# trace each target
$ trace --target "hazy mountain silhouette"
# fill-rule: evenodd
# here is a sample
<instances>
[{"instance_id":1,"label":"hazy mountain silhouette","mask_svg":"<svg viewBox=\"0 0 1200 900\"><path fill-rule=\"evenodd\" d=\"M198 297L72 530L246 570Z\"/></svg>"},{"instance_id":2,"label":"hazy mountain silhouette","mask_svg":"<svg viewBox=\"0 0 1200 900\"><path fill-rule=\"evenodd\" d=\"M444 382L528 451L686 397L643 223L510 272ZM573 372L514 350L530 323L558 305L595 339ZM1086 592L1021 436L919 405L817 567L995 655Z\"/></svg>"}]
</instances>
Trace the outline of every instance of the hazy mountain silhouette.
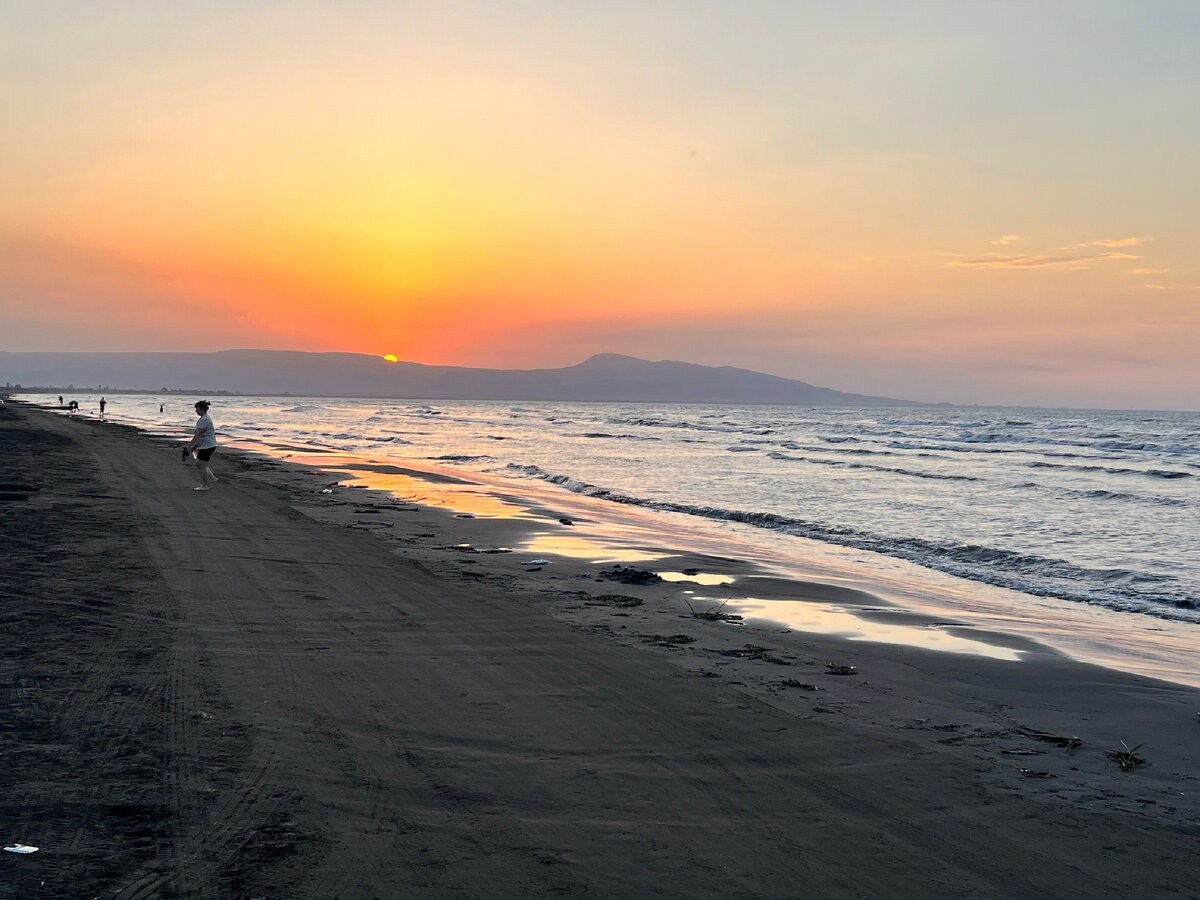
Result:
<instances>
[{"instance_id":1,"label":"hazy mountain silhouette","mask_svg":"<svg viewBox=\"0 0 1200 900\"><path fill-rule=\"evenodd\" d=\"M653 362L618 354L600 353L575 366L553 369L514 370L422 365L410 362L390 363L378 357L360 354L253 350L231 350L214 353L54 353L0 352L0 381L29 388L38 387L149 391L185 389L203 392L424 399L605 401L872 406L919 405L912 401L848 393L743 369L667 361Z\"/></svg>"}]
</instances>

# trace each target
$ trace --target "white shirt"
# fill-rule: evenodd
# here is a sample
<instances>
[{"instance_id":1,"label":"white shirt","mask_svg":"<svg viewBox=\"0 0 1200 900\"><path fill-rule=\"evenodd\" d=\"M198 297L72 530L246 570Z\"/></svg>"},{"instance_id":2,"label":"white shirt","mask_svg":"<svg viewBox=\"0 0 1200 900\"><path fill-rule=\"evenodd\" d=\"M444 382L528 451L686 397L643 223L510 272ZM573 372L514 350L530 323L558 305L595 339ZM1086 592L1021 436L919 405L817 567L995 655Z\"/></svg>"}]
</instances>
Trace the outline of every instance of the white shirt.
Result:
<instances>
[{"instance_id":1,"label":"white shirt","mask_svg":"<svg viewBox=\"0 0 1200 900\"><path fill-rule=\"evenodd\" d=\"M215 436L215 427L209 415L206 413L198 419L195 429L195 449L200 450L214 448L218 446Z\"/></svg>"}]
</instances>

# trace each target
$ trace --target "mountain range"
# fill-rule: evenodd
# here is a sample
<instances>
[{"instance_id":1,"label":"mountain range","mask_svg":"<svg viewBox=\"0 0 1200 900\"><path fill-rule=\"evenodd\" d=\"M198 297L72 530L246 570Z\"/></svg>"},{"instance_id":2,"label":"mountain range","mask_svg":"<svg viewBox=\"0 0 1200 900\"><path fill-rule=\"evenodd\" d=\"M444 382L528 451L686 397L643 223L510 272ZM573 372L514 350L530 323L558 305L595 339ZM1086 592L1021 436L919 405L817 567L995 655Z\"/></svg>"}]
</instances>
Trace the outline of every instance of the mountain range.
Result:
<instances>
[{"instance_id":1,"label":"mountain range","mask_svg":"<svg viewBox=\"0 0 1200 900\"><path fill-rule=\"evenodd\" d=\"M0 352L0 379L12 388L46 388L82 390L175 391L269 395L528 401L666 402L836 406L913 406L914 401L849 393L743 369L667 361L654 362L612 353L596 354L578 365L552 369L515 370L426 365L412 362L392 362L366 354L254 350L230 350L211 353L120 353Z\"/></svg>"}]
</instances>

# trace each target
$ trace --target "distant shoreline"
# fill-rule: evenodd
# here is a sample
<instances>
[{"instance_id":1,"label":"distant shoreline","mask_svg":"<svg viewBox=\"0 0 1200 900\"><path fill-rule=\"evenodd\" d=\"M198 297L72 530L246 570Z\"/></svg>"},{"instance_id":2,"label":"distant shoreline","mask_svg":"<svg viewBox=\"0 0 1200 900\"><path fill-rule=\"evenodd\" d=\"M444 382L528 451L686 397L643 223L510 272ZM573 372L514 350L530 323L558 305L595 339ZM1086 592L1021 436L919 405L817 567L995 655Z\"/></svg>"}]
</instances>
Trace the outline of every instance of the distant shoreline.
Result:
<instances>
[{"instance_id":1,"label":"distant shoreline","mask_svg":"<svg viewBox=\"0 0 1200 900\"><path fill-rule=\"evenodd\" d=\"M209 385L206 393L406 399L589 402L661 402L726 404L907 407L926 405L917 401L847 392L750 370L672 361L652 361L608 353L597 354L574 366L540 369L491 369L391 361L365 354L251 350L230 350L213 353L42 353L0 351L0 373L9 388L57 392L47 385L83 385L66 390L117 390L156 392L168 385Z\"/></svg>"}]
</instances>

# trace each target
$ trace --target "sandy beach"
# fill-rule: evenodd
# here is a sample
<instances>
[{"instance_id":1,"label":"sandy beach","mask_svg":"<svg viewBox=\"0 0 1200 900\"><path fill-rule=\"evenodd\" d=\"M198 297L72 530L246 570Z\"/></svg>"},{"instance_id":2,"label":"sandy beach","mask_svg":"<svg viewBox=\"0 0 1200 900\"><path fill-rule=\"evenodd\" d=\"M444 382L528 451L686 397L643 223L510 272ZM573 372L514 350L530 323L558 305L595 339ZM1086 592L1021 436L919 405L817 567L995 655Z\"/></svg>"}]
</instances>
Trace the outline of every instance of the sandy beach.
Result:
<instances>
[{"instance_id":1,"label":"sandy beach","mask_svg":"<svg viewBox=\"0 0 1200 900\"><path fill-rule=\"evenodd\" d=\"M225 448L213 460L222 482L203 494L174 446L124 426L9 404L0 409L0 649L3 842L40 848L0 858L0 897L419 898L1200 897L1200 690L1090 666L1001 634L974 637L1020 652L1020 661L938 652L692 617L680 581L631 584L605 578L613 567L560 556L540 567L511 548L528 522L456 515L370 491L331 487L323 472ZM655 568L736 572L740 561L705 558L678 548ZM835 585L783 583L776 590L827 604L854 599ZM1132 748L1145 763L1125 772L1110 754ZM564 516L546 508L542 528Z\"/></svg>"}]
</instances>

